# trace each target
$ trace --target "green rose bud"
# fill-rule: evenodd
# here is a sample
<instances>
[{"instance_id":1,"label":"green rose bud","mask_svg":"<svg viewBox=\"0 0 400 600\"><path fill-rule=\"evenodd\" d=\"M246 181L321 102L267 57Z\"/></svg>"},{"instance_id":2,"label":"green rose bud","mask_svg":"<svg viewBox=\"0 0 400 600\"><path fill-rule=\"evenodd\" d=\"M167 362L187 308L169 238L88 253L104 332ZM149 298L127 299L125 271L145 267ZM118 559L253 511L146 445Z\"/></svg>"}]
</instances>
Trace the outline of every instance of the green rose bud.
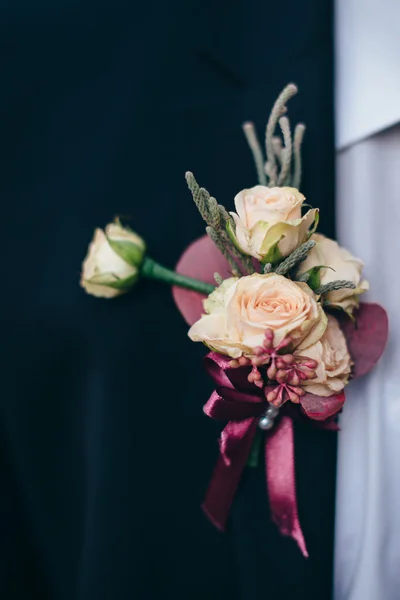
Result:
<instances>
[{"instance_id":1,"label":"green rose bud","mask_svg":"<svg viewBox=\"0 0 400 600\"><path fill-rule=\"evenodd\" d=\"M145 254L146 248L144 241L137 234L117 222L106 225L105 231L97 228L83 264L81 280L81 285L87 293L99 297L112 298L129 291L138 279Z\"/></svg>"}]
</instances>

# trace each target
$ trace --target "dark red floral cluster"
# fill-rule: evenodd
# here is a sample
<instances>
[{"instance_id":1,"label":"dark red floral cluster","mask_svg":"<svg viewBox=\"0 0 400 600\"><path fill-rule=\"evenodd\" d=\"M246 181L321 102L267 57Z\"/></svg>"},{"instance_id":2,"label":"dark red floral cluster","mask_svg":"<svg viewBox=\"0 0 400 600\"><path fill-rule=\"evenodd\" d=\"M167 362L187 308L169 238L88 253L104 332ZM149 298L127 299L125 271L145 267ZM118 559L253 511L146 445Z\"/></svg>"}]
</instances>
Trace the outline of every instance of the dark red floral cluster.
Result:
<instances>
[{"instance_id":1,"label":"dark red floral cluster","mask_svg":"<svg viewBox=\"0 0 400 600\"><path fill-rule=\"evenodd\" d=\"M289 349L293 340L289 334L274 347L274 333L272 329L266 329L263 345L256 349L255 356L251 358L243 357L231 361L230 366L234 368L253 366L248 376L248 381L263 389L266 399L273 405L278 407L288 400L294 403L299 403L299 397L306 394L301 382L315 378L316 374L315 370L318 364L315 360L291 353Z\"/></svg>"}]
</instances>

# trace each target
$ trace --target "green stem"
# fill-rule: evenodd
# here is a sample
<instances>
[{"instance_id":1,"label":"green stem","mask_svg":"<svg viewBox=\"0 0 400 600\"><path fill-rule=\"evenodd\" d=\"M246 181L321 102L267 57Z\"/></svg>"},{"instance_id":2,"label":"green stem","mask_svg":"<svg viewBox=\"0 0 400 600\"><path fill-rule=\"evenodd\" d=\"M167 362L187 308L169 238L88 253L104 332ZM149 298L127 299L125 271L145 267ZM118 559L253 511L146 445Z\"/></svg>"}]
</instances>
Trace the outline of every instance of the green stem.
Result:
<instances>
[{"instance_id":1,"label":"green stem","mask_svg":"<svg viewBox=\"0 0 400 600\"><path fill-rule=\"evenodd\" d=\"M258 428L255 435L250 453L247 464L247 466L255 468L258 466L259 462L260 453L263 436L262 432Z\"/></svg>"},{"instance_id":2,"label":"green stem","mask_svg":"<svg viewBox=\"0 0 400 600\"><path fill-rule=\"evenodd\" d=\"M171 285L181 287L195 291L208 296L215 288L214 285L204 282L182 275L164 267L148 257L145 257L142 266L141 272L144 277L155 279Z\"/></svg>"}]
</instances>

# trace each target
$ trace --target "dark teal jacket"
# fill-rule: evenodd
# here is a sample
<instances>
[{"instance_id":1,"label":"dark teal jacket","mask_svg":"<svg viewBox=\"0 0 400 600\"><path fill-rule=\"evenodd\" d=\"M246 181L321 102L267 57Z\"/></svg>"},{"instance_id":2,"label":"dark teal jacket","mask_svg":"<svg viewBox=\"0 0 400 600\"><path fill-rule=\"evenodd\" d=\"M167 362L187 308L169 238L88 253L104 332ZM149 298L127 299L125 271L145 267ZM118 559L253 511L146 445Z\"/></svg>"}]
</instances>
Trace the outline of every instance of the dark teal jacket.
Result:
<instances>
[{"instance_id":1,"label":"dark teal jacket","mask_svg":"<svg viewBox=\"0 0 400 600\"><path fill-rule=\"evenodd\" d=\"M183 176L189 168L220 202L232 207L234 194L257 183L252 161L240 125L250 118L262 129L275 97L289 80L299 84L300 95L290 103L291 121L306 121L303 191L312 205L321 207L321 230L333 235L334 196L331 3L318 0L276 2L253 0L178 0L146 2L115 0L64 0L56 2L8 0L0 6L0 169L2 285L1 301L0 490L0 596L2 600L234 600L329 599L331 594L336 434L296 427L296 452L299 510L311 558L305 561L290 538L282 538L270 520L262 466L245 474L233 508L227 535L216 532L199 509L218 451L218 426L203 415L202 407L212 389L199 361L205 350L187 338L187 327L175 307L169 289L155 284L140 285L135 293L111 302L86 296L78 285L81 263L95 226L103 226L115 215L129 216L132 226L146 238L152 256L173 268L186 245L204 231Z\"/></svg>"}]
</instances>

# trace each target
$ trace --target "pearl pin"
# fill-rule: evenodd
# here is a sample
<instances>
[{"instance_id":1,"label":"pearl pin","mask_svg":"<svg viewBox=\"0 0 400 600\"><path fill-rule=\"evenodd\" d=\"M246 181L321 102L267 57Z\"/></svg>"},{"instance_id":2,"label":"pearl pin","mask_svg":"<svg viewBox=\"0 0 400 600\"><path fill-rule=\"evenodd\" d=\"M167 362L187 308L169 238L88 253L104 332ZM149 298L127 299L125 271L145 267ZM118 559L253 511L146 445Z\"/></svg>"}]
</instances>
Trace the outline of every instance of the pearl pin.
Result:
<instances>
[{"instance_id":1,"label":"pearl pin","mask_svg":"<svg viewBox=\"0 0 400 600\"><path fill-rule=\"evenodd\" d=\"M264 415L264 416L260 418L258 425L261 430L266 431L271 430L274 425L274 420L270 418L266 415Z\"/></svg>"},{"instance_id":2,"label":"pearl pin","mask_svg":"<svg viewBox=\"0 0 400 600\"><path fill-rule=\"evenodd\" d=\"M274 424L274 419L278 416L279 412L279 408L278 408L273 405L269 403L269 405L264 414L260 418L258 424L259 428L264 431L267 431L273 428Z\"/></svg>"},{"instance_id":3,"label":"pearl pin","mask_svg":"<svg viewBox=\"0 0 400 600\"><path fill-rule=\"evenodd\" d=\"M274 419L279 413L279 408L276 407L272 405L271 404L267 410L266 409L265 415L271 419Z\"/></svg>"}]
</instances>

